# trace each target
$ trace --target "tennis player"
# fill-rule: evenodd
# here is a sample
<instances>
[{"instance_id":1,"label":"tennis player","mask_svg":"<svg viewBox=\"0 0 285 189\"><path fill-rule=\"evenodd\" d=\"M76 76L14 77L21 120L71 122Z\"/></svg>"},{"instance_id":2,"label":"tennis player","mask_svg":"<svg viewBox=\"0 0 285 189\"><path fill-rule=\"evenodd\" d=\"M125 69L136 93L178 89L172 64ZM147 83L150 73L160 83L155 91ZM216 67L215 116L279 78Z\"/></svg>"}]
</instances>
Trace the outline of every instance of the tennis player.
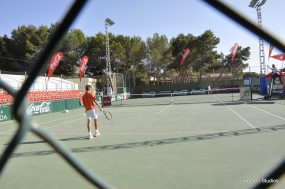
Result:
<instances>
[{"instance_id":1,"label":"tennis player","mask_svg":"<svg viewBox=\"0 0 285 189\"><path fill-rule=\"evenodd\" d=\"M96 137L100 135L98 127L98 108L97 110L96 105L102 112L102 109L98 102L97 103L96 97L92 91L91 91L92 89L91 85L86 85L86 91L82 98L84 106L85 106L86 112L87 124L87 128L89 135L88 134L88 139L92 139L93 137L92 133L91 132L91 119L94 119L95 132L94 137Z\"/></svg>"},{"instance_id":2,"label":"tennis player","mask_svg":"<svg viewBox=\"0 0 285 189\"><path fill-rule=\"evenodd\" d=\"M279 81L281 81L281 78L279 74L279 70L276 68L274 64L272 64L272 68L271 69L268 65L268 68L272 70L272 74L273 82L274 83L277 77L279 77Z\"/></svg>"}]
</instances>

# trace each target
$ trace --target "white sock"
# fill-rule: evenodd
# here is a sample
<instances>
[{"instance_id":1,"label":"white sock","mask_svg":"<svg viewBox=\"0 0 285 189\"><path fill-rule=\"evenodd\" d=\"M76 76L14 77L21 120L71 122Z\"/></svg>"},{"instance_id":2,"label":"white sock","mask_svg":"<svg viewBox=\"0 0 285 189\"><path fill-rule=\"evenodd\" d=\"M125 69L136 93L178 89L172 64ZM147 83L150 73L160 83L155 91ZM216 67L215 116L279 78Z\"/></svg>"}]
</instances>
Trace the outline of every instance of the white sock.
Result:
<instances>
[{"instance_id":1,"label":"white sock","mask_svg":"<svg viewBox=\"0 0 285 189\"><path fill-rule=\"evenodd\" d=\"M92 135L91 131L90 133L89 131L89 135Z\"/></svg>"},{"instance_id":2,"label":"white sock","mask_svg":"<svg viewBox=\"0 0 285 189\"><path fill-rule=\"evenodd\" d=\"M99 133L99 130L95 130L96 133Z\"/></svg>"}]
</instances>

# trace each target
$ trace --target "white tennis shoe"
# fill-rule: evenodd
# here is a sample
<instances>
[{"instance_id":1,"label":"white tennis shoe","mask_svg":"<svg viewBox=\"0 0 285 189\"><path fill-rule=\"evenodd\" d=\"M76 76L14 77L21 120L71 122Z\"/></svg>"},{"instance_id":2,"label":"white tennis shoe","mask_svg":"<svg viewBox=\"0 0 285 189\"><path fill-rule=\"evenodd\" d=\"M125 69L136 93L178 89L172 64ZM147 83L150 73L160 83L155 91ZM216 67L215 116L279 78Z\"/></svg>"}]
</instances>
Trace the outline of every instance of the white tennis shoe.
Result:
<instances>
[{"instance_id":1,"label":"white tennis shoe","mask_svg":"<svg viewBox=\"0 0 285 189\"><path fill-rule=\"evenodd\" d=\"M91 139L94 137L91 135L90 135L86 138Z\"/></svg>"},{"instance_id":2,"label":"white tennis shoe","mask_svg":"<svg viewBox=\"0 0 285 189\"><path fill-rule=\"evenodd\" d=\"M95 132L94 137L100 136L100 133L99 132Z\"/></svg>"}]
</instances>

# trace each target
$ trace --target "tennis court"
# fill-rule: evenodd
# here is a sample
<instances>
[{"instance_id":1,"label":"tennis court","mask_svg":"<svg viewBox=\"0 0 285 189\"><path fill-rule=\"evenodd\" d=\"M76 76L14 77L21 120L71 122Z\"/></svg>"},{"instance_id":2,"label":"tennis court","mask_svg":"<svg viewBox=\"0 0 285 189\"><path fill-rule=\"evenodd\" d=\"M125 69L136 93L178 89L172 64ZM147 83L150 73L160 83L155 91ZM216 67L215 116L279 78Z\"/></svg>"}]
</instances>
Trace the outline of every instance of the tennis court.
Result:
<instances>
[{"instance_id":1,"label":"tennis court","mask_svg":"<svg viewBox=\"0 0 285 189\"><path fill-rule=\"evenodd\" d=\"M99 125L101 136L86 140L87 135L86 122L83 108L72 110L67 113L54 113L32 117L38 124L52 134L62 143L84 164L88 166L90 170L117 188L131 189L150 188L172 188L250 188L254 186L281 162L285 156L284 150L285 134L285 116L283 110L285 101L279 100L272 101L259 100L245 102L230 94L214 94L210 95L198 95L186 96L174 99L174 103L153 103L154 98L133 99L128 106L116 106L104 107L113 114L113 119L109 122L100 112ZM93 186L75 171L44 141L30 132L16 149L5 168L1 180L1 189L15 188L93 188ZM0 132L1 152L6 148L17 126L16 121L0 122ZM285 188L285 180L274 180L273 188ZM258 95L253 98L258 99Z\"/></svg>"}]
</instances>

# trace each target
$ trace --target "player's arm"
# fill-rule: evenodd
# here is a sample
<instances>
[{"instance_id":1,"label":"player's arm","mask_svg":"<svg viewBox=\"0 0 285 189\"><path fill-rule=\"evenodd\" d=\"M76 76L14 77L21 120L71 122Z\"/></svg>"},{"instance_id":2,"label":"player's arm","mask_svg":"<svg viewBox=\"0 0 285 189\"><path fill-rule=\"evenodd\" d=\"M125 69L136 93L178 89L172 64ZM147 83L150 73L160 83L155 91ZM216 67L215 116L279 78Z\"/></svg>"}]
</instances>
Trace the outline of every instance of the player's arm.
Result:
<instances>
[{"instance_id":1,"label":"player's arm","mask_svg":"<svg viewBox=\"0 0 285 189\"><path fill-rule=\"evenodd\" d=\"M97 108L98 106L101 112L102 110L102 108L96 100L94 100L94 102L97 106Z\"/></svg>"}]
</instances>

